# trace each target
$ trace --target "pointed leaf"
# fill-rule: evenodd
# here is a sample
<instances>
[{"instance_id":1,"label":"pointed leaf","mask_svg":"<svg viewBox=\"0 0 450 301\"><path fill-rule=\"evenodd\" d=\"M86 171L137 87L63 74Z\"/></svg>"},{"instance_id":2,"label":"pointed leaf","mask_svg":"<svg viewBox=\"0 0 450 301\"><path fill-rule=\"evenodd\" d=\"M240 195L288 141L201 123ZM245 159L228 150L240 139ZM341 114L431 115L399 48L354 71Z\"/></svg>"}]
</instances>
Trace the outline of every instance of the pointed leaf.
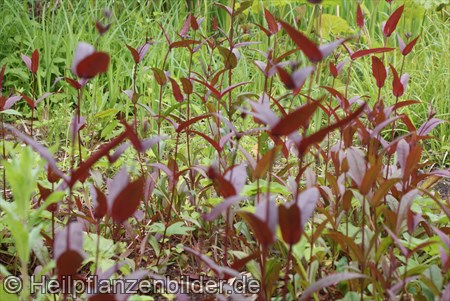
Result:
<instances>
[{"instance_id":1,"label":"pointed leaf","mask_svg":"<svg viewBox=\"0 0 450 301\"><path fill-rule=\"evenodd\" d=\"M401 82L397 72L395 68L390 64L390 68L393 74L392 88L393 94L394 96L398 97L402 96L404 92L404 88L402 83Z\"/></svg>"},{"instance_id":2,"label":"pointed leaf","mask_svg":"<svg viewBox=\"0 0 450 301\"><path fill-rule=\"evenodd\" d=\"M318 102L308 102L283 118L271 129L271 134L277 136L288 135L297 130L301 127L304 129L308 127L311 118L313 114L316 110L318 106Z\"/></svg>"},{"instance_id":3,"label":"pointed leaf","mask_svg":"<svg viewBox=\"0 0 450 301\"><path fill-rule=\"evenodd\" d=\"M301 49L311 62L318 62L322 60L323 56L319 48L315 43L310 40L302 33L298 31L290 25L280 20L282 26L297 46L300 50Z\"/></svg>"},{"instance_id":4,"label":"pointed leaf","mask_svg":"<svg viewBox=\"0 0 450 301\"><path fill-rule=\"evenodd\" d=\"M31 69L30 71L35 74L37 73L39 65L39 53L37 49L33 52L31 59Z\"/></svg>"},{"instance_id":5,"label":"pointed leaf","mask_svg":"<svg viewBox=\"0 0 450 301\"><path fill-rule=\"evenodd\" d=\"M290 206L287 204L281 205L278 207L279 219L278 217L281 232L284 241L288 244L293 245L297 243L300 239L302 231L300 224L300 212L299 208L296 203L292 203Z\"/></svg>"},{"instance_id":6,"label":"pointed leaf","mask_svg":"<svg viewBox=\"0 0 450 301\"><path fill-rule=\"evenodd\" d=\"M359 2L357 5L356 19L356 23L359 28L363 28L364 26L364 20L363 13Z\"/></svg>"},{"instance_id":7,"label":"pointed leaf","mask_svg":"<svg viewBox=\"0 0 450 301\"><path fill-rule=\"evenodd\" d=\"M166 76L162 70L158 68L151 68L151 69L153 72L155 78L158 84L162 86L163 85L165 85L167 81L167 77Z\"/></svg>"},{"instance_id":8,"label":"pointed leaf","mask_svg":"<svg viewBox=\"0 0 450 301\"><path fill-rule=\"evenodd\" d=\"M180 40L182 41L177 41L170 44L170 48L172 49L176 48L180 48L187 47L193 45L198 44L201 42L194 40Z\"/></svg>"},{"instance_id":9,"label":"pointed leaf","mask_svg":"<svg viewBox=\"0 0 450 301\"><path fill-rule=\"evenodd\" d=\"M130 52L133 58L133 59L136 64L139 63L139 54L137 50L130 46L126 44L126 46Z\"/></svg>"},{"instance_id":10,"label":"pointed leaf","mask_svg":"<svg viewBox=\"0 0 450 301\"><path fill-rule=\"evenodd\" d=\"M141 199L143 195L144 182L144 178L142 176L134 182L129 183L117 196L114 200L111 210L111 216L116 223L122 223L132 216L138 207Z\"/></svg>"},{"instance_id":11,"label":"pointed leaf","mask_svg":"<svg viewBox=\"0 0 450 301\"><path fill-rule=\"evenodd\" d=\"M188 95L193 93L193 87L192 82L188 79L184 77L183 77L179 80L181 81L183 90L185 94L189 94Z\"/></svg>"},{"instance_id":12,"label":"pointed leaf","mask_svg":"<svg viewBox=\"0 0 450 301\"><path fill-rule=\"evenodd\" d=\"M355 52L350 55L351 59L354 60L360 57L376 53L383 53L388 52L394 50L394 48L380 47L382 48L376 48L360 50Z\"/></svg>"},{"instance_id":13,"label":"pointed leaf","mask_svg":"<svg viewBox=\"0 0 450 301\"><path fill-rule=\"evenodd\" d=\"M264 9L264 14L269 30L271 34L275 34L279 31L280 27L278 23L270 12L265 7Z\"/></svg>"},{"instance_id":14,"label":"pointed leaf","mask_svg":"<svg viewBox=\"0 0 450 301\"><path fill-rule=\"evenodd\" d=\"M345 126L352 121L358 117L364 110L366 106L364 103L356 111L345 118L325 128L320 129L319 131L309 136L303 138L298 145L299 155L303 155L311 144L321 142L326 136L330 132L335 129Z\"/></svg>"},{"instance_id":15,"label":"pointed leaf","mask_svg":"<svg viewBox=\"0 0 450 301\"><path fill-rule=\"evenodd\" d=\"M414 39L403 48L405 49L402 49L402 54L405 56L409 54L411 52L419 37L418 35L415 39Z\"/></svg>"},{"instance_id":16,"label":"pointed leaf","mask_svg":"<svg viewBox=\"0 0 450 301\"><path fill-rule=\"evenodd\" d=\"M372 56L372 73L376 80L376 83L378 88L382 88L384 85L386 78L387 75L385 67L381 60L377 57L376 56Z\"/></svg>"},{"instance_id":17,"label":"pointed leaf","mask_svg":"<svg viewBox=\"0 0 450 301\"><path fill-rule=\"evenodd\" d=\"M173 94L175 98L176 101L181 102L184 100L184 97L178 84L173 78L169 77L169 79L171 83Z\"/></svg>"},{"instance_id":18,"label":"pointed leaf","mask_svg":"<svg viewBox=\"0 0 450 301\"><path fill-rule=\"evenodd\" d=\"M21 132L17 129L9 124L5 124L4 127L10 131L18 138L28 145L32 147L41 157L45 159L54 172L56 174L60 177L66 179L66 177L64 174L58 167L55 160L49 150L39 143L32 138Z\"/></svg>"},{"instance_id":19,"label":"pointed leaf","mask_svg":"<svg viewBox=\"0 0 450 301\"><path fill-rule=\"evenodd\" d=\"M90 188L92 198L94 202L94 217L99 219L103 217L107 212L108 206L107 199L105 195L99 188L95 186L91 186L91 190Z\"/></svg>"},{"instance_id":20,"label":"pointed leaf","mask_svg":"<svg viewBox=\"0 0 450 301\"><path fill-rule=\"evenodd\" d=\"M387 37L389 37L393 32L397 26L398 23L400 19L404 9L404 5L403 5L398 8L398 9L394 11L386 22L383 28L383 34Z\"/></svg>"}]
</instances>

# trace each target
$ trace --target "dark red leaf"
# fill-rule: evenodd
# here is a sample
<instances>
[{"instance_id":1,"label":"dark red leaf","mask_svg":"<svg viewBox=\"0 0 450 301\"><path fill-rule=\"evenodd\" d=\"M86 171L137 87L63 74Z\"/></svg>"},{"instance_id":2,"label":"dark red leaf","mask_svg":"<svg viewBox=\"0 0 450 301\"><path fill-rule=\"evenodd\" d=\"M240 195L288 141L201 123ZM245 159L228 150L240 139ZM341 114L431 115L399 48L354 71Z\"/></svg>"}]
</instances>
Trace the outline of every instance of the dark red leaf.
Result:
<instances>
[{"instance_id":1,"label":"dark red leaf","mask_svg":"<svg viewBox=\"0 0 450 301\"><path fill-rule=\"evenodd\" d=\"M418 35L416 38L406 45L404 49L402 50L402 54L405 56L409 54L411 52L419 37Z\"/></svg>"},{"instance_id":2,"label":"dark red leaf","mask_svg":"<svg viewBox=\"0 0 450 301\"><path fill-rule=\"evenodd\" d=\"M395 68L390 64L390 67L393 74L392 88L393 94L394 96L399 97L403 95L404 91L404 87L400 80L400 79L397 72Z\"/></svg>"},{"instance_id":3,"label":"dark red leaf","mask_svg":"<svg viewBox=\"0 0 450 301\"><path fill-rule=\"evenodd\" d=\"M378 88L382 88L384 85L386 78L387 75L385 67L381 60L377 57L376 56L372 56L372 73L376 80L376 83Z\"/></svg>"},{"instance_id":4,"label":"dark red leaf","mask_svg":"<svg viewBox=\"0 0 450 301\"><path fill-rule=\"evenodd\" d=\"M364 19L361 7L359 3L357 5L356 19L356 23L359 28L363 28L364 26Z\"/></svg>"},{"instance_id":5,"label":"dark red leaf","mask_svg":"<svg viewBox=\"0 0 450 301\"><path fill-rule=\"evenodd\" d=\"M288 204L278 206L279 219L279 224L283 239L287 244L294 245L299 241L301 236L302 230L300 223L300 211L298 206L295 202L289 206Z\"/></svg>"},{"instance_id":6,"label":"dark red leaf","mask_svg":"<svg viewBox=\"0 0 450 301\"><path fill-rule=\"evenodd\" d=\"M375 207L379 206L384 198L388 193L390 190L400 179L396 178L392 178L385 181L379 185L374 194L372 198L369 198L370 206Z\"/></svg>"},{"instance_id":7,"label":"dark red leaf","mask_svg":"<svg viewBox=\"0 0 450 301\"><path fill-rule=\"evenodd\" d=\"M37 73L39 65L39 53L37 49L33 52L31 59L31 72L35 74Z\"/></svg>"},{"instance_id":8,"label":"dark red leaf","mask_svg":"<svg viewBox=\"0 0 450 301\"><path fill-rule=\"evenodd\" d=\"M190 23L191 27L194 31L198 30L199 28L200 23L203 21L203 18L200 18L198 21L197 18L191 13Z\"/></svg>"},{"instance_id":9,"label":"dark red leaf","mask_svg":"<svg viewBox=\"0 0 450 301\"><path fill-rule=\"evenodd\" d=\"M197 116L180 124L176 129L177 133L179 133L181 132L192 124L200 120L210 117L210 115L208 114L204 115Z\"/></svg>"},{"instance_id":10,"label":"dark red leaf","mask_svg":"<svg viewBox=\"0 0 450 301\"><path fill-rule=\"evenodd\" d=\"M95 25L97 30L100 34L101 35L102 35L108 31L111 25L111 24L104 25L101 23L97 21Z\"/></svg>"},{"instance_id":11,"label":"dark red leaf","mask_svg":"<svg viewBox=\"0 0 450 301\"><path fill-rule=\"evenodd\" d=\"M129 183L117 196L113 201L113 204L111 210L111 216L113 220L117 223L122 223L132 216L138 207L141 199L143 195L144 182L144 178L142 176L134 182Z\"/></svg>"},{"instance_id":12,"label":"dark red leaf","mask_svg":"<svg viewBox=\"0 0 450 301\"><path fill-rule=\"evenodd\" d=\"M268 37L272 35L271 31L270 31L262 26L263 25L257 24L253 24L255 25L263 31Z\"/></svg>"},{"instance_id":13,"label":"dark red leaf","mask_svg":"<svg viewBox=\"0 0 450 301\"><path fill-rule=\"evenodd\" d=\"M108 54L103 52L95 52L94 54L90 55L82 60L76 67L77 75L82 78L88 79L93 77L101 73L105 73L108 69L110 58Z\"/></svg>"},{"instance_id":14,"label":"dark red leaf","mask_svg":"<svg viewBox=\"0 0 450 301\"><path fill-rule=\"evenodd\" d=\"M221 93L211 85L209 83L199 80L195 78L189 78L203 85L211 91L214 95L214 96L220 100L222 97Z\"/></svg>"},{"instance_id":15,"label":"dark red leaf","mask_svg":"<svg viewBox=\"0 0 450 301\"><path fill-rule=\"evenodd\" d=\"M224 63L226 69L232 69L236 67L238 62L237 57L233 51L230 51L230 49L220 46L217 48L223 59Z\"/></svg>"},{"instance_id":16,"label":"dark red leaf","mask_svg":"<svg viewBox=\"0 0 450 301\"><path fill-rule=\"evenodd\" d=\"M264 9L264 14L266 21L268 25L269 30L271 34L276 34L279 30L280 28L278 23L270 12L265 7Z\"/></svg>"},{"instance_id":17,"label":"dark red leaf","mask_svg":"<svg viewBox=\"0 0 450 301\"><path fill-rule=\"evenodd\" d=\"M394 48L380 47L382 48L376 48L360 50L352 53L350 57L351 57L352 60L354 60L360 57L362 57L371 54L377 53L381 53L388 52L394 50Z\"/></svg>"},{"instance_id":18,"label":"dark red leaf","mask_svg":"<svg viewBox=\"0 0 450 301\"><path fill-rule=\"evenodd\" d=\"M183 90L185 94L189 94L188 95L193 93L193 87L192 82L188 79L184 77L183 76L180 80L182 84Z\"/></svg>"},{"instance_id":19,"label":"dark red leaf","mask_svg":"<svg viewBox=\"0 0 450 301\"><path fill-rule=\"evenodd\" d=\"M408 106L415 104L420 103L420 101L414 100L408 100L404 101L399 101L390 108L394 111L398 109L403 107Z\"/></svg>"},{"instance_id":20,"label":"dark red leaf","mask_svg":"<svg viewBox=\"0 0 450 301\"><path fill-rule=\"evenodd\" d=\"M331 87L325 86L320 86L325 89L332 95L337 99L341 107L343 108L346 112L349 107L350 109L350 104L349 102L340 92L335 89Z\"/></svg>"},{"instance_id":21,"label":"dark red leaf","mask_svg":"<svg viewBox=\"0 0 450 301\"><path fill-rule=\"evenodd\" d=\"M404 9L404 5L403 5L398 8L398 9L394 11L386 22L383 29L383 34L388 37L392 34L396 27L400 19Z\"/></svg>"},{"instance_id":22,"label":"dark red leaf","mask_svg":"<svg viewBox=\"0 0 450 301\"><path fill-rule=\"evenodd\" d=\"M370 192L371 189L374 185L377 179L382 167L382 162L381 160L377 160L376 164L371 165L364 175L361 182L360 186L360 190L361 194L366 195Z\"/></svg>"},{"instance_id":23,"label":"dark red leaf","mask_svg":"<svg viewBox=\"0 0 450 301\"><path fill-rule=\"evenodd\" d=\"M221 146L217 142L207 135L201 132L200 132L193 130L187 130L191 133L193 133L202 137L203 138L212 146L219 152L223 151L222 150Z\"/></svg>"},{"instance_id":24,"label":"dark red leaf","mask_svg":"<svg viewBox=\"0 0 450 301\"><path fill-rule=\"evenodd\" d=\"M276 67L281 80L284 84L286 88L291 90L294 89L295 89L295 84L292 79L288 72L287 72L282 68L278 66Z\"/></svg>"},{"instance_id":25,"label":"dark red leaf","mask_svg":"<svg viewBox=\"0 0 450 301\"><path fill-rule=\"evenodd\" d=\"M64 80L68 83L73 87L78 90L79 89L82 87L80 83L77 81L73 79L66 77L64 77Z\"/></svg>"},{"instance_id":26,"label":"dark red leaf","mask_svg":"<svg viewBox=\"0 0 450 301\"><path fill-rule=\"evenodd\" d=\"M342 127L346 125L358 117L364 110L366 103L360 107L356 111L345 118L325 128L323 128L311 135L303 138L300 142L298 146L299 155L303 155L306 151L310 145L321 142L327 135L330 132L338 128Z\"/></svg>"},{"instance_id":27,"label":"dark red leaf","mask_svg":"<svg viewBox=\"0 0 450 301\"><path fill-rule=\"evenodd\" d=\"M319 48L315 43L310 40L302 33L298 31L290 25L280 20L281 25L286 31L291 38L295 43L299 49L301 49L311 62L318 62L322 60L323 56Z\"/></svg>"},{"instance_id":28,"label":"dark red leaf","mask_svg":"<svg viewBox=\"0 0 450 301\"><path fill-rule=\"evenodd\" d=\"M338 75L338 71L334 63L330 62L329 64L329 68L330 72L333 77L337 77Z\"/></svg>"},{"instance_id":29,"label":"dark red leaf","mask_svg":"<svg viewBox=\"0 0 450 301\"><path fill-rule=\"evenodd\" d=\"M107 199L105 195L100 189L95 186L91 186L91 194L92 198L94 201L94 217L99 219L101 218L107 213L108 205Z\"/></svg>"},{"instance_id":30,"label":"dark red leaf","mask_svg":"<svg viewBox=\"0 0 450 301\"><path fill-rule=\"evenodd\" d=\"M266 247L270 245L275 241L275 237L276 227L278 223L278 208L273 201L265 201L259 203L256 208L256 214L246 211L239 211L238 214L249 224L253 231L257 239L260 244ZM271 206L268 209L267 206ZM267 221L267 217L269 218Z\"/></svg>"},{"instance_id":31,"label":"dark red leaf","mask_svg":"<svg viewBox=\"0 0 450 301\"><path fill-rule=\"evenodd\" d=\"M213 182L215 188L220 195L225 198L231 197L236 195L237 194L236 190L230 181L227 180L212 167L211 166L208 170L208 176Z\"/></svg>"},{"instance_id":32,"label":"dark red leaf","mask_svg":"<svg viewBox=\"0 0 450 301\"><path fill-rule=\"evenodd\" d=\"M6 64L4 65L3 66L0 72L0 96L2 92L3 82L4 76L6 68Z\"/></svg>"},{"instance_id":33,"label":"dark red leaf","mask_svg":"<svg viewBox=\"0 0 450 301\"><path fill-rule=\"evenodd\" d=\"M153 72L155 78L158 84L162 86L162 85L166 84L167 80L167 78L163 71L161 69L155 68L151 68L151 69Z\"/></svg>"},{"instance_id":34,"label":"dark red leaf","mask_svg":"<svg viewBox=\"0 0 450 301\"><path fill-rule=\"evenodd\" d=\"M130 46L126 44L126 46L129 50L131 53L135 63L139 63L139 54L137 50Z\"/></svg>"},{"instance_id":35,"label":"dark red leaf","mask_svg":"<svg viewBox=\"0 0 450 301\"><path fill-rule=\"evenodd\" d=\"M53 192L49 189L44 187L38 183L39 184L37 184L40 196L40 199L44 201L48 198L47 197Z\"/></svg>"},{"instance_id":36,"label":"dark red leaf","mask_svg":"<svg viewBox=\"0 0 450 301\"><path fill-rule=\"evenodd\" d=\"M318 106L318 102L312 102L312 101L303 105L294 111L295 112L290 113L279 121L271 130L271 134L277 136L288 135L297 130L301 127L305 129L308 127L311 118L313 114L316 110Z\"/></svg>"},{"instance_id":37,"label":"dark red leaf","mask_svg":"<svg viewBox=\"0 0 450 301\"><path fill-rule=\"evenodd\" d=\"M227 94L228 93L229 93L236 88L240 86L241 86L251 83L249 82L239 82L239 83L226 87L225 89L220 92L220 94L221 98Z\"/></svg>"},{"instance_id":38,"label":"dark red leaf","mask_svg":"<svg viewBox=\"0 0 450 301\"><path fill-rule=\"evenodd\" d=\"M25 99L29 106L33 109L35 108L35 104L33 100L26 95L27 94L20 93L23 98Z\"/></svg>"},{"instance_id":39,"label":"dark red leaf","mask_svg":"<svg viewBox=\"0 0 450 301\"><path fill-rule=\"evenodd\" d=\"M183 41L178 41L171 43L169 47L172 49L175 48L187 47L195 44L199 44L201 42L194 40L181 40Z\"/></svg>"},{"instance_id":40,"label":"dark red leaf","mask_svg":"<svg viewBox=\"0 0 450 301\"><path fill-rule=\"evenodd\" d=\"M175 98L176 101L181 102L184 100L184 97L178 84L173 78L169 77L169 79L171 83L173 94Z\"/></svg>"}]
</instances>

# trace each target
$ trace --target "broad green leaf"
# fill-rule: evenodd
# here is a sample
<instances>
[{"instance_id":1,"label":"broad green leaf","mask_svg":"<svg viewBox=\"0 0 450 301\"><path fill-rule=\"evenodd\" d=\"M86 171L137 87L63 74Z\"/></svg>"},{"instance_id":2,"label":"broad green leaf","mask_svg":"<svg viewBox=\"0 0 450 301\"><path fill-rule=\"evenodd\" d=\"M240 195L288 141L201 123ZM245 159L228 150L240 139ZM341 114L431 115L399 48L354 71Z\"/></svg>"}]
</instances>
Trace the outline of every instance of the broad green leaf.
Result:
<instances>
[{"instance_id":1,"label":"broad green leaf","mask_svg":"<svg viewBox=\"0 0 450 301\"><path fill-rule=\"evenodd\" d=\"M322 17L322 33L324 38L329 39L332 37L346 35L353 33L353 29L351 28L347 22L347 21L340 17L334 15L328 14L323 14Z\"/></svg>"}]
</instances>

